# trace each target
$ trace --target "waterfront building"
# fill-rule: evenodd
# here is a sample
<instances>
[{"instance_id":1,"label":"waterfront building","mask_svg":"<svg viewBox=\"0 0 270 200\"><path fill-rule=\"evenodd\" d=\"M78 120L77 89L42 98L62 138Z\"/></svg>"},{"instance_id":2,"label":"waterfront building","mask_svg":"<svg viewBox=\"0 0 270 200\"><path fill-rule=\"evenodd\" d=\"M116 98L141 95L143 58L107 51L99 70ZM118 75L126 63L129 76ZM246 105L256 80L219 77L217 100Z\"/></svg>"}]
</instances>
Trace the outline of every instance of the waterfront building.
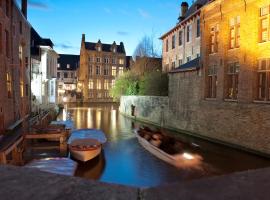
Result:
<instances>
[{"instance_id":1,"label":"waterfront building","mask_svg":"<svg viewBox=\"0 0 270 200\"><path fill-rule=\"evenodd\" d=\"M176 68L178 68L185 64L190 62L196 60L198 66L198 61L201 54L201 31L200 27L201 17L200 12L201 14L201 9L209 0L198 0L194 2L190 8L187 2L182 2L181 7L181 13L178 20L177 24L173 28L159 38L163 41L162 54L162 58L163 56L162 62L163 72L168 72Z\"/></svg>"},{"instance_id":2,"label":"waterfront building","mask_svg":"<svg viewBox=\"0 0 270 200\"><path fill-rule=\"evenodd\" d=\"M0 3L0 84L1 88L0 97L0 134L2 133L13 124L19 124L25 120L28 116L30 111L30 62L29 64L30 56L30 30L31 26L27 20L27 0L22 0L21 10L15 0L7 0L5 1L1 0Z\"/></svg>"},{"instance_id":3,"label":"waterfront building","mask_svg":"<svg viewBox=\"0 0 270 200\"><path fill-rule=\"evenodd\" d=\"M43 38L31 27L31 77L32 77L31 81L32 103L32 112L38 112L41 110L45 110L55 106L57 103L57 82L56 78L57 62L58 55L53 48L54 44L51 40L47 38Z\"/></svg>"},{"instance_id":4,"label":"waterfront building","mask_svg":"<svg viewBox=\"0 0 270 200\"><path fill-rule=\"evenodd\" d=\"M78 86L77 90L82 94L83 100L85 102L112 102L113 100L109 92L110 88L114 85L116 78L123 73L126 68L126 58L125 47L122 41L119 46L114 42L111 44L103 44L100 40L96 43L90 42L85 42L85 36L83 33L82 38L80 57L80 66L78 76Z\"/></svg>"},{"instance_id":5,"label":"waterfront building","mask_svg":"<svg viewBox=\"0 0 270 200\"><path fill-rule=\"evenodd\" d=\"M71 102L76 102L77 90L77 72L79 65L80 56L78 55L59 54L57 70L57 74L58 92L58 103Z\"/></svg>"},{"instance_id":6,"label":"waterfront building","mask_svg":"<svg viewBox=\"0 0 270 200\"><path fill-rule=\"evenodd\" d=\"M217 142L227 143L244 149L261 153L270 153L269 136L270 123L268 119L270 118L269 110L270 94L270 33L269 28L270 2L267 0L249 0L245 1L237 0L218 0L210 2L200 9L201 26L201 54L200 59L186 63L175 69L170 71L169 76L169 97L168 110L165 121L166 126L188 131L196 135L204 137Z\"/></svg>"}]
</instances>

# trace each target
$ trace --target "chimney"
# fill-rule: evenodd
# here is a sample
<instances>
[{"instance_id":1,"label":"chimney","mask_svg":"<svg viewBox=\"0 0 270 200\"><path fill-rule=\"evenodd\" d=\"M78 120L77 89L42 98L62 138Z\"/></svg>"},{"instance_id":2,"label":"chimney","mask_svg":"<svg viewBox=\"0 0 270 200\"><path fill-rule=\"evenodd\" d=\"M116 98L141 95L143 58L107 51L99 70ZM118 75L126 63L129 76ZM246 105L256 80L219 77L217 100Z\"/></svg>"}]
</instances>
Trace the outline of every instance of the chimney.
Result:
<instances>
[{"instance_id":1,"label":"chimney","mask_svg":"<svg viewBox=\"0 0 270 200\"><path fill-rule=\"evenodd\" d=\"M82 38L81 45L82 48L85 48L85 34L82 34Z\"/></svg>"},{"instance_id":2,"label":"chimney","mask_svg":"<svg viewBox=\"0 0 270 200\"><path fill-rule=\"evenodd\" d=\"M187 2L182 2L181 5L181 13L178 19L179 21L180 22L185 19L185 16L188 10L189 6Z\"/></svg>"},{"instance_id":3,"label":"chimney","mask_svg":"<svg viewBox=\"0 0 270 200\"><path fill-rule=\"evenodd\" d=\"M22 0L21 3L21 10L26 19L27 19L27 0Z\"/></svg>"}]
</instances>

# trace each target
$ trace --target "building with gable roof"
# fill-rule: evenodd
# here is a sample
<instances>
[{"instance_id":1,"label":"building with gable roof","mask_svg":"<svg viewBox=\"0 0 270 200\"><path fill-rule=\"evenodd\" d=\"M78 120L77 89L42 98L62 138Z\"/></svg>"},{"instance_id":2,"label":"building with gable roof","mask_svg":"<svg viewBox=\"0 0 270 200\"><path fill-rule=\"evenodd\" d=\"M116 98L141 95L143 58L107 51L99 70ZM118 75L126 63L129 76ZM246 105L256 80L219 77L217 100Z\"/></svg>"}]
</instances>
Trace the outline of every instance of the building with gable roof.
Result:
<instances>
[{"instance_id":1,"label":"building with gable roof","mask_svg":"<svg viewBox=\"0 0 270 200\"><path fill-rule=\"evenodd\" d=\"M123 42L118 45L114 42L111 44L103 44L100 40L96 43L90 42L85 42L85 36L83 33L82 38L80 57L80 67L78 71L78 82L77 91L82 94L83 102L113 102L113 99L110 95L109 90L114 84L117 77L122 74L125 69L126 71L126 55L125 48Z\"/></svg>"}]
</instances>

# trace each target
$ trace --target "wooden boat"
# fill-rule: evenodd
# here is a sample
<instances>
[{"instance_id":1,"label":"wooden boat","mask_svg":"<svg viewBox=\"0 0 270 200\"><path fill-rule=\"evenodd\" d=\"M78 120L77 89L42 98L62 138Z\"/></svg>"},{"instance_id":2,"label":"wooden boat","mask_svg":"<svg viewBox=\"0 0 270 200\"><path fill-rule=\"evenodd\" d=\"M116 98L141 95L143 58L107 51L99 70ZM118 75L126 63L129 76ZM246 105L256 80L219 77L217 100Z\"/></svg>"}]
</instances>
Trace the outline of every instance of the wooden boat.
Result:
<instances>
[{"instance_id":1,"label":"wooden boat","mask_svg":"<svg viewBox=\"0 0 270 200\"><path fill-rule=\"evenodd\" d=\"M72 156L78 160L85 162L90 160L94 158L100 154L101 150L101 143L94 139L74 139L69 146L70 152Z\"/></svg>"},{"instance_id":2,"label":"wooden boat","mask_svg":"<svg viewBox=\"0 0 270 200\"><path fill-rule=\"evenodd\" d=\"M196 168L201 164L202 158L200 155L194 153L186 152L184 150L187 146L192 147L189 144L180 142L171 137L167 136L160 132L154 132L147 128L143 128L145 129L134 130L134 131L139 142L142 146L152 154L158 158L166 162L179 168L192 168L192 167Z\"/></svg>"},{"instance_id":3,"label":"wooden boat","mask_svg":"<svg viewBox=\"0 0 270 200\"><path fill-rule=\"evenodd\" d=\"M104 144L107 140L104 133L100 130L94 129L78 129L80 130L76 130L72 131L71 135L68 141L70 151L72 156L78 160L85 162L90 160L94 158L98 155L100 154L102 148L102 144Z\"/></svg>"}]
</instances>

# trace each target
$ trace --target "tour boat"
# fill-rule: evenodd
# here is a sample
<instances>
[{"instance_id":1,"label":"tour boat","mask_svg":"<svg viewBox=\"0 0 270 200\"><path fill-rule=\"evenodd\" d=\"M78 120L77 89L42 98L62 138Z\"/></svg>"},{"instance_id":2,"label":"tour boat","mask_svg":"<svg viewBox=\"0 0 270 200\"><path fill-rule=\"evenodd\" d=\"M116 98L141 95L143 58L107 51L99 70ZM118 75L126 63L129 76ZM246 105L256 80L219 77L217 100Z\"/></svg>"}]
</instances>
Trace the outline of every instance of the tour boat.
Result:
<instances>
[{"instance_id":1,"label":"tour boat","mask_svg":"<svg viewBox=\"0 0 270 200\"><path fill-rule=\"evenodd\" d=\"M101 150L101 143L94 139L74 139L69 146L70 152L72 156L78 160L85 162L90 160L94 158L100 154Z\"/></svg>"},{"instance_id":2,"label":"tour boat","mask_svg":"<svg viewBox=\"0 0 270 200\"><path fill-rule=\"evenodd\" d=\"M178 141L171 137L167 136L160 132L149 130L151 129L147 128L141 129L143 128L135 130L134 131L139 142L145 149L158 158L166 162L179 168L193 168L191 167L197 168L201 164L202 158L200 155L194 153L186 152L185 153L184 148L191 147L192 145Z\"/></svg>"},{"instance_id":3,"label":"tour boat","mask_svg":"<svg viewBox=\"0 0 270 200\"><path fill-rule=\"evenodd\" d=\"M71 135L68 141L70 152L73 157L78 160L85 162L90 160L94 158L100 154L102 147L102 146L107 140L104 133L100 130L94 129L80 129L72 131Z\"/></svg>"}]
</instances>

